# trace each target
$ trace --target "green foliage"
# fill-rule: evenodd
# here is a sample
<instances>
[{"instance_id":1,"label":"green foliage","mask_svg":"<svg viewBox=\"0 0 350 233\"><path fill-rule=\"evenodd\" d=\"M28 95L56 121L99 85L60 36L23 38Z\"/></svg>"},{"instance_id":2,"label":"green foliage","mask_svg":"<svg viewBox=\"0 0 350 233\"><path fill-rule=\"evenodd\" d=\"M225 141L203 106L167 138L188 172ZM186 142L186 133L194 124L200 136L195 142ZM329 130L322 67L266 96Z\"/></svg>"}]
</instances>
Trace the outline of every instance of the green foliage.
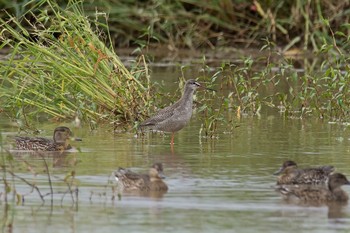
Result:
<instances>
[{"instance_id":1,"label":"green foliage","mask_svg":"<svg viewBox=\"0 0 350 233\"><path fill-rule=\"evenodd\" d=\"M139 117L148 114L146 108L152 101L149 91L150 84L149 75L144 75L147 70L144 60L140 60L136 67L131 67L131 72L125 67L114 52L113 47L106 47L104 39L110 42L110 35L102 33L99 28L104 27L108 29L108 25L97 21L93 21L86 17L79 2L71 1L64 9L49 0L44 0L37 3L41 10L35 8L19 19L8 14L8 21L1 19L0 36L1 47L11 47L11 54L0 66L1 80L0 93L0 100L4 109L11 112L16 116L27 115L37 116L41 111L58 119L69 119L76 116L90 122L109 121L116 125L135 121ZM105 14L96 14L96 17L100 16Z\"/></svg>"},{"instance_id":2,"label":"green foliage","mask_svg":"<svg viewBox=\"0 0 350 233\"><path fill-rule=\"evenodd\" d=\"M203 61L203 73L199 80L206 82L209 86L220 83L220 90L229 90L224 96L217 94L217 99L205 93L198 108L203 123L201 131L208 137L214 137L220 124L231 124L231 130L235 127L233 116L258 115L264 107L273 108L287 116L300 118L311 116L339 121L348 121L349 103L348 89L349 75L348 58L344 55L349 46L349 24L345 23L348 18L347 9L335 14L334 10L344 7L342 2L334 3L323 1L254 1L250 3L239 1L235 4L231 1L214 1L203 3L196 1L98 1L98 9L108 9L109 17L92 9L86 2L72 2L62 8L48 0L27 2L33 9L25 12L23 7L16 7L27 14L20 19L9 15L1 20L0 30L1 48L10 47L12 52L0 66L1 76L0 99L3 109L17 117L29 115L38 116L42 112L60 119L64 119L78 117L93 123L102 121L113 122L116 127L127 124L134 126L158 106L155 102L162 94L151 94L149 74L144 57L140 57L128 71L115 54L112 46L116 40L120 46L135 43L139 46L138 51L151 49L153 43L166 43L171 50L180 47L198 48L202 46L231 45L236 41L245 41L246 45L253 43L261 46L261 56L257 58L245 57L234 63L224 63L214 71ZM322 65L311 61L306 57L299 61L284 56L286 51L297 45L305 50L312 48L316 53L318 59L323 59ZM302 62L304 69L300 71L294 67L296 62ZM84 15L94 16L94 21ZM283 43L283 49L275 49ZM113 34L105 34L102 29Z\"/></svg>"},{"instance_id":3,"label":"green foliage","mask_svg":"<svg viewBox=\"0 0 350 233\"><path fill-rule=\"evenodd\" d=\"M269 108L278 111L285 117L294 118L316 117L330 121L345 122L350 122L350 87L349 58L343 54L336 44L325 42L318 54L318 58L311 57L313 62L309 62L308 57L300 60L283 56L275 52L274 44L268 41L262 49L268 51L267 55L263 53L261 57L254 59L250 57L245 57L233 63L224 63L210 72L214 68L206 66L204 61L203 70L207 70L201 78L215 86L219 83L218 98L209 99L198 109L201 115L202 127L200 131L204 132L206 136L212 137L217 134L218 126L223 125L225 132L234 130L236 126L235 122L246 115L259 116L262 110ZM296 69L295 64L302 61L305 69Z\"/></svg>"}]
</instances>

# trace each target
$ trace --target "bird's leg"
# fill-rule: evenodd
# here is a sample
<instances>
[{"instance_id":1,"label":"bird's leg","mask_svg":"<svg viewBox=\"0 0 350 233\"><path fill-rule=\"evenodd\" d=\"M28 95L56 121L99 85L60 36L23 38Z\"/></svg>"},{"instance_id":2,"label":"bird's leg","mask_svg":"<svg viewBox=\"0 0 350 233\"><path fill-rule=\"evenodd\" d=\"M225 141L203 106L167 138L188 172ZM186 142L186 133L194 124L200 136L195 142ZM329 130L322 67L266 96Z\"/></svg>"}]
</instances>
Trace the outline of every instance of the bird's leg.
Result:
<instances>
[{"instance_id":1,"label":"bird's leg","mask_svg":"<svg viewBox=\"0 0 350 233\"><path fill-rule=\"evenodd\" d=\"M173 144L169 145L171 146L171 154L174 155L174 145Z\"/></svg>"},{"instance_id":2,"label":"bird's leg","mask_svg":"<svg viewBox=\"0 0 350 233\"><path fill-rule=\"evenodd\" d=\"M174 134L176 133L172 132L171 141L171 143L169 144L173 145L174 143Z\"/></svg>"}]
</instances>

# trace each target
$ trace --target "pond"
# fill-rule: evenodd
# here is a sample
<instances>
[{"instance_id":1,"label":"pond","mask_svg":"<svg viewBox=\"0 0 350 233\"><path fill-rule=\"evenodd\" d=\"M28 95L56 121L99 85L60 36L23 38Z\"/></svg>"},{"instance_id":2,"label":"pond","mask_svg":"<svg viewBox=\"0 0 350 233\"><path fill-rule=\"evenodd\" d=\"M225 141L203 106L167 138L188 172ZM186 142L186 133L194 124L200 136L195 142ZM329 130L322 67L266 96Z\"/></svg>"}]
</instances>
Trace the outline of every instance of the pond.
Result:
<instances>
[{"instance_id":1,"label":"pond","mask_svg":"<svg viewBox=\"0 0 350 233\"><path fill-rule=\"evenodd\" d=\"M327 165L335 166L336 170L350 177L350 139L348 127L340 124L334 124L318 119L289 119L277 112L265 110L260 116L236 118L236 128L231 134L221 130L216 139L206 139L199 135L200 122L194 114L189 125L175 135L174 151L169 147L170 135L150 133L138 138L134 133L121 133L113 134L108 126L99 127L96 131L90 131L88 125L75 129L71 123L64 124L84 141L71 143L76 147L76 152L59 155L38 156L26 153L14 153L13 170L16 175L37 184L42 195L51 191L45 165L47 163L54 193L52 206L50 195L46 196L44 205L38 193L21 180L16 179L16 191L24 196L24 202L17 204L10 201L10 205L5 205L3 193L1 197L1 205L2 231L8 232L177 232L347 232L350 227L350 206L333 209L324 206L318 207L303 206L286 203L274 189L276 177L272 175L281 165L283 161L290 159L296 161L300 167ZM119 167L127 167L137 172L146 172L154 162L162 162L169 190L163 197L146 197L129 195L113 198L114 181L110 178L111 173ZM163 69L154 69L153 78L158 80L165 79L167 84L176 82L177 74ZM2 119L0 125L3 138L17 134L17 128L6 119ZM73 171L75 175L74 186L78 188L77 196L64 193L68 190L65 180ZM41 135L50 136L57 124L47 123L37 127L45 131ZM2 193L5 185L1 181L0 189ZM350 194L350 186L342 188ZM9 227L5 227L12 219L14 223ZM7 179L12 179L8 173Z\"/></svg>"}]
</instances>

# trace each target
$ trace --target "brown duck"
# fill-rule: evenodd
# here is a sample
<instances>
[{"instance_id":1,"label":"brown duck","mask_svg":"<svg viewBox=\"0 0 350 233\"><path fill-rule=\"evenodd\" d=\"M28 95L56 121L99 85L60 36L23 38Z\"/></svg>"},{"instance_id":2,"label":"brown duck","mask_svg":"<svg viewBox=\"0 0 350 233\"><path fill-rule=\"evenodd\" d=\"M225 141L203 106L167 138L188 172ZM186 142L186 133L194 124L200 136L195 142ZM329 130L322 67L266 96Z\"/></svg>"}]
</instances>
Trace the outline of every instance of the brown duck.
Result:
<instances>
[{"instance_id":1,"label":"brown duck","mask_svg":"<svg viewBox=\"0 0 350 233\"><path fill-rule=\"evenodd\" d=\"M120 168L114 173L116 179L121 188L121 190L126 192L135 191L147 192L150 191L160 191L165 192L168 190L168 186L166 184L163 180L164 178L163 171L163 167L161 163L154 163L150 169L148 174L140 174L133 172L128 169Z\"/></svg>"},{"instance_id":2,"label":"brown duck","mask_svg":"<svg viewBox=\"0 0 350 233\"><path fill-rule=\"evenodd\" d=\"M35 138L19 136L14 137L16 148L14 149L20 150L43 151L58 151L67 150L72 148L70 144L69 145L69 140L72 135L71 131L68 127L62 126L55 128L53 135L53 140L45 138L39 137L33 137ZM80 139L74 139L78 141L82 140Z\"/></svg>"},{"instance_id":3,"label":"brown duck","mask_svg":"<svg viewBox=\"0 0 350 233\"><path fill-rule=\"evenodd\" d=\"M285 161L280 169L273 174L275 175L279 175L277 179L277 185L290 184L323 184L327 182L329 176L333 171L334 173L334 167L332 166L325 166L313 168L308 168L302 169L298 168L296 163L293 161L287 160L289 161Z\"/></svg>"},{"instance_id":4,"label":"brown duck","mask_svg":"<svg viewBox=\"0 0 350 233\"><path fill-rule=\"evenodd\" d=\"M294 197L298 198L301 201L305 203L321 204L325 204L330 202L347 203L349 198L347 193L343 190L341 188L342 185L350 185L350 183L347 178L343 174L339 173L335 173L329 176L328 186L306 185L284 185L277 188L277 192L278 191L287 199Z\"/></svg>"}]
</instances>

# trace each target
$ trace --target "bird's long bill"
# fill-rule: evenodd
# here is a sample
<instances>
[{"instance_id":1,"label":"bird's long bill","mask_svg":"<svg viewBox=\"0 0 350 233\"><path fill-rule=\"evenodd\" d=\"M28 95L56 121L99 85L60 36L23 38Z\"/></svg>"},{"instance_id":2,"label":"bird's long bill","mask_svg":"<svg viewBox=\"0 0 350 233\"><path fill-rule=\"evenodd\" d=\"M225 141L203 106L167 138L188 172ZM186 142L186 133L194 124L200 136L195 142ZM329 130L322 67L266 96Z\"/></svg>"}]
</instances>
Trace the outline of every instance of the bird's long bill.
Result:
<instances>
[{"instance_id":1,"label":"bird's long bill","mask_svg":"<svg viewBox=\"0 0 350 233\"><path fill-rule=\"evenodd\" d=\"M82 138L74 137L72 137L71 140L76 141L82 141Z\"/></svg>"},{"instance_id":2,"label":"bird's long bill","mask_svg":"<svg viewBox=\"0 0 350 233\"><path fill-rule=\"evenodd\" d=\"M279 167L281 168L274 173L273 174L273 175L277 175L281 174L281 173L284 169L283 165L282 167Z\"/></svg>"}]
</instances>

